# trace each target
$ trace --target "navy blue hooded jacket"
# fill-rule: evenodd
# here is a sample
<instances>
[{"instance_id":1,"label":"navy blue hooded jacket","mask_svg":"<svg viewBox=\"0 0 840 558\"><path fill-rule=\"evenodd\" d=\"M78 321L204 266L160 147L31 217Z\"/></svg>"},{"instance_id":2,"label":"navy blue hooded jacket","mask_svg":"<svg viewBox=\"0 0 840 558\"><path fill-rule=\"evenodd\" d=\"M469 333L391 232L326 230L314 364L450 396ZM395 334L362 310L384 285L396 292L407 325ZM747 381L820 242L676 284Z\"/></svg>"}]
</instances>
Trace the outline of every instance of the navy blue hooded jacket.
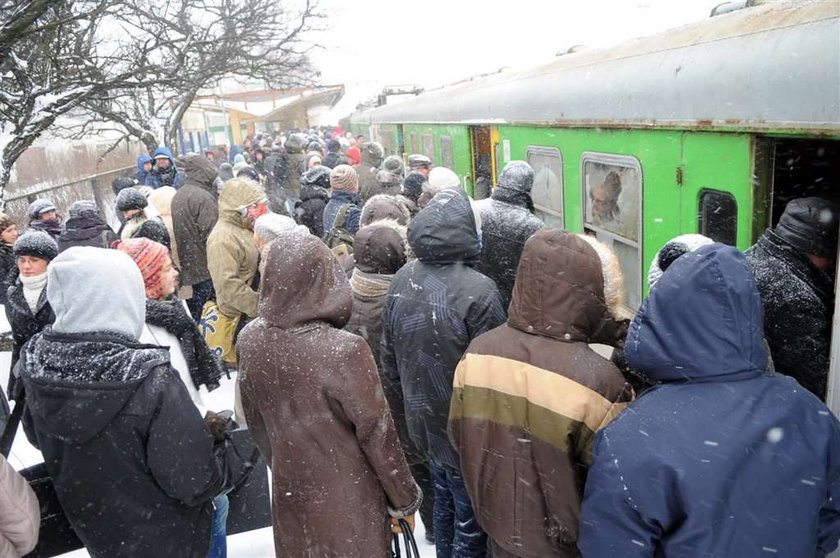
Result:
<instances>
[{"instance_id":1,"label":"navy blue hooded jacket","mask_svg":"<svg viewBox=\"0 0 840 558\"><path fill-rule=\"evenodd\" d=\"M840 427L826 406L790 377L764 371L763 310L753 275L743 255L734 248L715 244L680 257L665 273L633 321L625 348L629 364L661 384L650 389L598 434L583 503L579 547L585 557L700 556L740 557L761 556L818 556L835 548L840 532Z\"/></svg>"},{"instance_id":2,"label":"navy blue hooded jacket","mask_svg":"<svg viewBox=\"0 0 840 558\"><path fill-rule=\"evenodd\" d=\"M165 169L156 164L146 176L145 185L155 189L164 186L171 186L177 189L181 187L185 179L184 173L177 170L172 152L168 147L159 147L154 152L152 158L156 159L160 156L166 156L169 160L169 166Z\"/></svg>"}]
</instances>

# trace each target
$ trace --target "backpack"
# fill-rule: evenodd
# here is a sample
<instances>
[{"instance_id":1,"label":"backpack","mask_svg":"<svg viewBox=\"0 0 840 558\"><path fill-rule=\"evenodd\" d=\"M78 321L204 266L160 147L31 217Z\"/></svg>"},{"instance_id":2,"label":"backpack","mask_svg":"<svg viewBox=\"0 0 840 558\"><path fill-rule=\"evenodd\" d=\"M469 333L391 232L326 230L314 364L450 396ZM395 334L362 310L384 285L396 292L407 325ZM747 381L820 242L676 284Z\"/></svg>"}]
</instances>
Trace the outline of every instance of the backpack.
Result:
<instances>
[{"instance_id":1,"label":"backpack","mask_svg":"<svg viewBox=\"0 0 840 558\"><path fill-rule=\"evenodd\" d=\"M339 210L336 218L330 230L325 232L323 239L327 246L332 249L338 246L343 245L347 246L351 254L354 243L354 237L346 227L346 216L352 204L346 202Z\"/></svg>"}]
</instances>

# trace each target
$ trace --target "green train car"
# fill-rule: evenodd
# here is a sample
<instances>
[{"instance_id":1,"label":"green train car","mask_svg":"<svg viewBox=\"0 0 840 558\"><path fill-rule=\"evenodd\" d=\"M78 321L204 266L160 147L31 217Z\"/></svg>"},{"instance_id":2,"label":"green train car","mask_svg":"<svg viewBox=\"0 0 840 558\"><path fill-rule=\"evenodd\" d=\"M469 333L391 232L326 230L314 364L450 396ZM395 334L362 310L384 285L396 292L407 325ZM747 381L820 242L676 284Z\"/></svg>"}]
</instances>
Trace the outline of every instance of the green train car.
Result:
<instances>
[{"instance_id":1,"label":"green train car","mask_svg":"<svg viewBox=\"0 0 840 558\"><path fill-rule=\"evenodd\" d=\"M564 55L547 65L466 80L394 105L387 105L351 115L350 130L382 143L387 154L425 153L437 164L453 169L474 198L488 195L474 189L481 176L491 183L509 160L528 160L537 172L533 196L538 215L548 224L576 232L589 231L615 248L625 275L627 307L636 309L647 292L647 267L664 242L682 233L698 232L745 250L778 218L788 200L815 194L840 200L840 2L828 0L812 2L781 2L731 13L610 48Z\"/></svg>"}]
</instances>

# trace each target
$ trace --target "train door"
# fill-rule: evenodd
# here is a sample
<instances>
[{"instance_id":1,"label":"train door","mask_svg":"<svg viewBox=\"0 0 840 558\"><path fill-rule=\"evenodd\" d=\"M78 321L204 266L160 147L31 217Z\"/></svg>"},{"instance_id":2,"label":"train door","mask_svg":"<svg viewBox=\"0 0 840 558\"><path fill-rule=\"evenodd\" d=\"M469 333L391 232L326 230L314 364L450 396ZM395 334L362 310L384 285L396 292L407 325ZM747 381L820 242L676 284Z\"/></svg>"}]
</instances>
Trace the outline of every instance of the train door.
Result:
<instances>
[{"instance_id":1,"label":"train door","mask_svg":"<svg viewBox=\"0 0 840 558\"><path fill-rule=\"evenodd\" d=\"M824 198L840 204L840 141L817 139L791 139L763 138L758 145L763 147L765 152L766 182L762 188L767 194L765 206L767 227L775 227L788 202L797 198L816 196ZM835 278L834 293L834 312L832 323L831 355L826 402L835 415L840 416L840 331L839 294ZM756 231L756 238L764 231ZM840 263L840 252L837 259Z\"/></svg>"},{"instance_id":2,"label":"train door","mask_svg":"<svg viewBox=\"0 0 840 558\"><path fill-rule=\"evenodd\" d=\"M497 167L496 148L499 142L498 137L498 130L492 126L470 126L471 161L473 182L473 194L475 199L481 199L489 197L492 187L496 183Z\"/></svg>"}]
</instances>

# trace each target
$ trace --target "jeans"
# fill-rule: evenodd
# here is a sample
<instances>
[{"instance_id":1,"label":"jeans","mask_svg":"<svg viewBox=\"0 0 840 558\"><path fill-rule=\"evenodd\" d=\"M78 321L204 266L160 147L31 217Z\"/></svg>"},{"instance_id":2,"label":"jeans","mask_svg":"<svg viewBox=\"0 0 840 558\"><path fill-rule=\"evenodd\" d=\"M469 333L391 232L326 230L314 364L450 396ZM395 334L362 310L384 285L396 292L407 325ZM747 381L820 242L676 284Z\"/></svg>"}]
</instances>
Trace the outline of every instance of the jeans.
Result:
<instances>
[{"instance_id":1,"label":"jeans","mask_svg":"<svg viewBox=\"0 0 840 558\"><path fill-rule=\"evenodd\" d=\"M229 507L228 495L223 495L214 499L213 503L215 508L213 516L213 522L211 536L211 546L206 558L226 558L227 554L226 535L226 525Z\"/></svg>"},{"instance_id":2,"label":"jeans","mask_svg":"<svg viewBox=\"0 0 840 558\"><path fill-rule=\"evenodd\" d=\"M193 294L192 298L188 299L186 302L191 315L197 323L200 319L204 304L209 300L213 299L215 295L212 280L208 279L206 280L192 285Z\"/></svg>"},{"instance_id":3,"label":"jeans","mask_svg":"<svg viewBox=\"0 0 840 558\"><path fill-rule=\"evenodd\" d=\"M435 497L434 522L435 545L437 558L484 558L487 554L487 536L478 525L464 481L459 472L444 467L430 460L429 464Z\"/></svg>"}]
</instances>

